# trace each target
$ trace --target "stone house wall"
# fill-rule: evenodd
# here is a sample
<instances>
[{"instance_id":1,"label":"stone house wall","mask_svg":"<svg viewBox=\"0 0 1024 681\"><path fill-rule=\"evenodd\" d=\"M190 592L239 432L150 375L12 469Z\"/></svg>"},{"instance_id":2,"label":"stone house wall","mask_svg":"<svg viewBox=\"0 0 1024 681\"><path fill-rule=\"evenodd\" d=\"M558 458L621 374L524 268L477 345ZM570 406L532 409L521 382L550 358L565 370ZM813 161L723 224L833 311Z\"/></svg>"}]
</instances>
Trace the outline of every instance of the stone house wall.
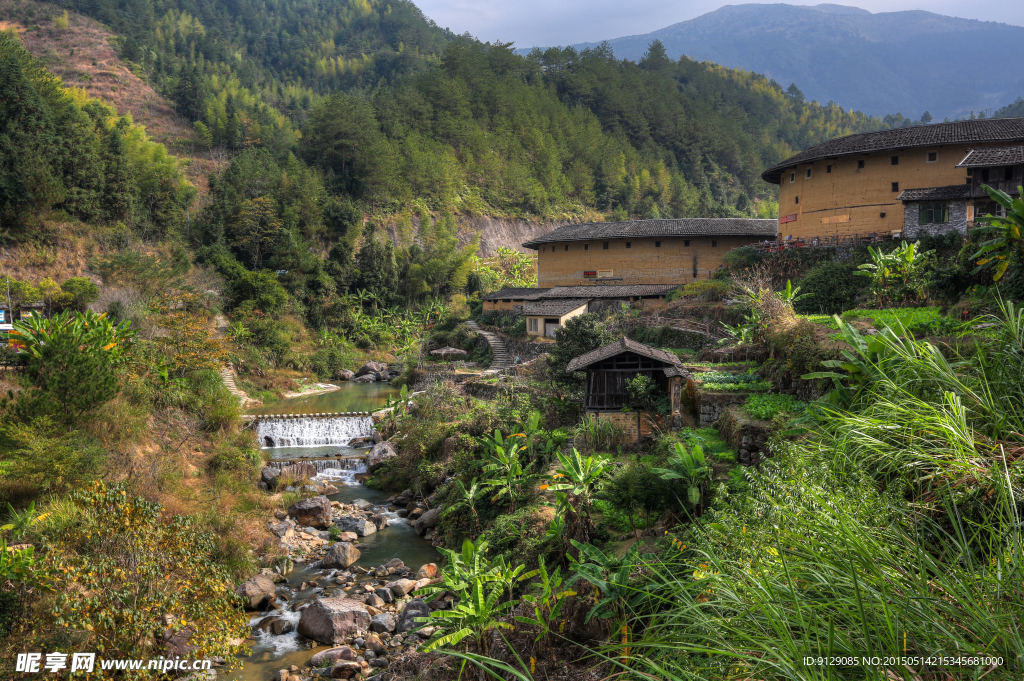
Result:
<instances>
[{"instance_id":1,"label":"stone house wall","mask_svg":"<svg viewBox=\"0 0 1024 681\"><path fill-rule=\"evenodd\" d=\"M968 233L968 201L949 201L949 223L920 225L919 221L920 217L920 204L916 202L908 202L905 206L903 237L907 239L916 239L922 236L937 236L955 230L965 237Z\"/></svg>"}]
</instances>

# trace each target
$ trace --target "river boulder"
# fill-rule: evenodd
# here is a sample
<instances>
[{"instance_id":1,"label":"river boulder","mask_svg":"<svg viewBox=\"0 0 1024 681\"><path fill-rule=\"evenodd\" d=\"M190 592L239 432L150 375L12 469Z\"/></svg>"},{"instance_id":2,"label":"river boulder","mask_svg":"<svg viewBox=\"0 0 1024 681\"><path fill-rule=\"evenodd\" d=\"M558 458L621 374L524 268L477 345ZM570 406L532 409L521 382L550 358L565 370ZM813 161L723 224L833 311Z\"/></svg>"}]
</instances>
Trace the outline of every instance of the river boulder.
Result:
<instances>
[{"instance_id":1,"label":"river boulder","mask_svg":"<svg viewBox=\"0 0 1024 681\"><path fill-rule=\"evenodd\" d=\"M416 574L416 579L432 579L437 577L438 571L437 565L434 563L428 563L420 567Z\"/></svg>"},{"instance_id":2,"label":"river boulder","mask_svg":"<svg viewBox=\"0 0 1024 681\"><path fill-rule=\"evenodd\" d=\"M420 535L424 534L426 530L435 527L441 515L442 507L438 506L427 511L418 519L413 524L414 530Z\"/></svg>"},{"instance_id":3,"label":"river boulder","mask_svg":"<svg viewBox=\"0 0 1024 681\"><path fill-rule=\"evenodd\" d=\"M319 652L313 655L309 661L309 666L314 667L322 667L327 660L333 664L336 660L355 661L357 656L350 646L345 645Z\"/></svg>"},{"instance_id":4,"label":"river boulder","mask_svg":"<svg viewBox=\"0 0 1024 681\"><path fill-rule=\"evenodd\" d=\"M263 610L276 598L276 588L273 580L266 576L257 574L236 587L235 593L242 597L245 609L254 611Z\"/></svg>"},{"instance_id":5,"label":"river boulder","mask_svg":"<svg viewBox=\"0 0 1024 681\"><path fill-rule=\"evenodd\" d=\"M353 379L355 375L352 371L346 369L342 369L334 372L334 379L341 381L349 381Z\"/></svg>"},{"instance_id":6,"label":"river boulder","mask_svg":"<svg viewBox=\"0 0 1024 681\"><path fill-rule=\"evenodd\" d=\"M359 560L361 554L359 549L355 548L351 542L338 542L331 547L321 562L321 567L326 568L338 568L343 569L347 568Z\"/></svg>"},{"instance_id":7,"label":"river boulder","mask_svg":"<svg viewBox=\"0 0 1024 681\"><path fill-rule=\"evenodd\" d=\"M374 472L386 462L398 456L398 452L392 443L384 441L373 446L366 458L366 464L368 472Z\"/></svg>"},{"instance_id":8,"label":"river boulder","mask_svg":"<svg viewBox=\"0 0 1024 681\"><path fill-rule=\"evenodd\" d=\"M276 486L281 470L275 467L268 466L261 469L261 481L267 485L268 489L272 489Z\"/></svg>"},{"instance_id":9,"label":"river boulder","mask_svg":"<svg viewBox=\"0 0 1024 681\"><path fill-rule=\"evenodd\" d=\"M300 525L314 527L320 529L327 529L331 526L332 513L330 501L326 497L321 495L299 501L288 508L289 514Z\"/></svg>"},{"instance_id":10,"label":"river boulder","mask_svg":"<svg viewBox=\"0 0 1024 681\"><path fill-rule=\"evenodd\" d=\"M361 537L371 535L377 532L377 526L371 521L364 517L356 516L343 516L334 520L334 524L343 531L349 532L353 532Z\"/></svg>"},{"instance_id":11,"label":"river boulder","mask_svg":"<svg viewBox=\"0 0 1024 681\"><path fill-rule=\"evenodd\" d=\"M372 617L370 627L371 631L379 633L392 632L395 630L396 622L393 615L385 612Z\"/></svg>"},{"instance_id":12,"label":"river boulder","mask_svg":"<svg viewBox=\"0 0 1024 681\"><path fill-rule=\"evenodd\" d=\"M399 579L388 583L384 586L393 592L396 598L401 598L411 593L415 590L416 581L407 579Z\"/></svg>"},{"instance_id":13,"label":"river boulder","mask_svg":"<svg viewBox=\"0 0 1024 681\"><path fill-rule=\"evenodd\" d=\"M415 620L422 617L429 617L430 613L430 609L424 601L420 599L412 599L404 608L399 616L396 628L396 633L403 633L420 627L423 623Z\"/></svg>"},{"instance_id":14,"label":"river boulder","mask_svg":"<svg viewBox=\"0 0 1024 681\"><path fill-rule=\"evenodd\" d=\"M354 378L352 382L357 383L367 383L376 382L376 378L371 374L361 376Z\"/></svg>"},{"instance_id":15,"label":"river boulder","mask_svg":"<svg viewBox=\"0 0 1024 681\"><path fill-rule=\"evenodd\" d=\"M361 367L357 371L355 375L358 378L370 374L379 373L387 370L387 365L376 361L368 361Z\"/></svg>"},{"instance_id":16,"label":"river boulder","mask_svg":"<svg viewBox=\"0 0 1024 681\"><path fill-rule=\"evenodd\" d=\"M302 612L297 629L299 634L322 643L333 644L344 642L346 638L358 631L366 631L370 623L370 616L364 604L344 597L330 597L315 600Z\"/></svg>"}]
</instances>

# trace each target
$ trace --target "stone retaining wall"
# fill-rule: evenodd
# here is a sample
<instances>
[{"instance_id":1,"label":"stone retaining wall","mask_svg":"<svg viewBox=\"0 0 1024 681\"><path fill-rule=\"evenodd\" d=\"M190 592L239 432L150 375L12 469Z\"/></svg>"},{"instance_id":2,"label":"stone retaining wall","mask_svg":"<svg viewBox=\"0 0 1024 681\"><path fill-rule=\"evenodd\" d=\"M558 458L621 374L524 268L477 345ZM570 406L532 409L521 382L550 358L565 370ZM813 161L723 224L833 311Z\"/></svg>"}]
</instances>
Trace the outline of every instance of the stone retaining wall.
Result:
<instances>
[{"instance_id":1,"label":"stone retaining wall","mask_svg":"<svg viewBox=\"0 0 1024 681\"><path fill-rule=\"evenodd\" d=\"M744 465L755 465L771 454L766 445L770 432L770 422L751 419L739 406L725 406L718 423L719 431L723 438L734 449L738 452L739 462Z\"/></svg>"}]
</instances>

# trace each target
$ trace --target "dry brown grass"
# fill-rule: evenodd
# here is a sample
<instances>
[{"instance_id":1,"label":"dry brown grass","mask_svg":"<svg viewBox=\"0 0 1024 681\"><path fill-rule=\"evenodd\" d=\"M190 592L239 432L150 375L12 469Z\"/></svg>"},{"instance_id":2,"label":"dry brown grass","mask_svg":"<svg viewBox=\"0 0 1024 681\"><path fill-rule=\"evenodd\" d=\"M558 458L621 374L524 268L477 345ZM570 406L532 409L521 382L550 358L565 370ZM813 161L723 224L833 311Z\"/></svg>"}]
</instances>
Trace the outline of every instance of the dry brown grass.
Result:
<instances>
[{"instance_id":1,"label":"dry brown grass","mask_svg":"<svg viewBox=\"0 0 1024 681\"><path fill-rule=\"evenodd\" d=\"M120 115L130 113L134 121L145 126L148 133L155 141L165 144L171 153L192 160L185 173L203 195L208 188L208 177L223 161L218 162L210 154L198 152L198 139L190 123L176 114L172 106L143 79L131 71L119 57L113 46L116 42L116 36L100 22L69 11L69 27L65 30L56 29L49 18L63 13L64 9L44 2L21 3L17 9L13 0L0 0L0 30L13 30L17 32L25 48L36 57L67 86L83 89L90 95L114 107ZM33 24L24 23L22 7L34 6L36 15Z\"/></svg>"}]
</instances>

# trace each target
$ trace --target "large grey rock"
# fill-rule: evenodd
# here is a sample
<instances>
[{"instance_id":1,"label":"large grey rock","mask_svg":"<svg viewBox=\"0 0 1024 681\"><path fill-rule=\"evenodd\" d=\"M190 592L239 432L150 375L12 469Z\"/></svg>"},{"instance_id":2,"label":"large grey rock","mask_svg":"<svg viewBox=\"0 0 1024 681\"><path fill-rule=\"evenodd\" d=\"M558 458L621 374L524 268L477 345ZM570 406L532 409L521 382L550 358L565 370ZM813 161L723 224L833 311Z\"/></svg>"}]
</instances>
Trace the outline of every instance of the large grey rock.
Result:
<instances>
[{"instance_id":1,"label":"large grey rock","mask_svg":"<svg viewBox=\"0 0 1024 681\"><path fill-rule=\"evenodd\" d=\"M399 579L386 584L386 588L392 591L397 598L401 598L411 593L415 590L416 582L415 580L403 579Z\"/></svg>"},{"instance_id":2,"label":"large grey rock","mask_svg":"<svg viewBox=\"0 0 1024 681\"><path fill-rule=\"evenodd\" d=\"M298 524L326 530L331 524L332 512L330 501L323 495L299 501L288 508L289 514Z\"/></svg>"},{"instance_id":3,"label":"large grey rock","mask_svg":"<svg viewBox=\"0 0 1024 681\"><path fill-rule=\"evenodd\" d=\"M420 627L423 623L415 621L417 618L430 616L430 608L420 599L412 599L404 608L399 616L396 628L396 633L403 633Z\"/></svg>"},{"instance_id":4,"label":"large grey rock","mask_svg":"<svg viewBox=\"0 0 1024 681\"><path fill-rule=\"evenodd\" d=\"M379 468L387 461L398 456L398 452L392 443L385 441L374 445L366 457L366 463L368 472L373 472Z\"/></svg>"},{"instance_id":5,"label":"large grey rock","mask_svg":"<svg viewBox=\"0 0 1024 681\"><path fill-rule=\"evenodd\" d=\"M345 645L316 653L309 659L309 666L314 667L319 667L323 665L325 661L329 661L333 664L336 660L355 661L357 656L350 646Z\"/></svg>"},{"instance_id":6,"label":"large grey rock","mask_svg":"<svg viewBox=\"0 0 1024 681\"><path fill-rule=\"evenodd\" d=\"M321 562L321 567L326 568L339 568L343 569L347 568L359 560L361 554L359 550L353 546L350 542L338 542L333 545Z\"/></svg>"},{"instance_id":7,"label":"large grey rock","mask_svg":"<svg viewBox=\"0 0 1024 681\"><path fill-rule=\"evenodd\" d=\"M255 575L237 587L235 593L242 597L245 609L250 610L263 610L276 598L275 582L265 575Z\"/></svg>"},{"instance_id":8,"label":"large grey rock","mask_svg":"<svg viewBox=\"0 0 1024 681\"><path fill-rule=\"evenodd\" d=\"M372 503L364 499L356 499L350 503L358 509L358 510L363 511L369 510L373 507Z\"/></svg>"},{"instance_id":9,"label":"large grey rock","mask_svg":"<svg viewBox=\"0 0 1024 681\"><path fill-rule=\"evenodd\" d=\"M382 514L375 514L368 516L367 520L368 520L374 524L378 531L384 528L389 526L389 520Z\"/></svg>"},{"instance_id":10,"label":"large grey rock","mask_svg":"<svg viewBox=\"0 0 1024 681\"><path fill-rule=\"evenodd\" d=\"M394 600L394 595L392 591L388 588L384 587L380 587L375 590L375 595L381 599L385 603L392 603Z\"/></svg>"},{"instance_id":11,"label":"large grey rock","mask_svg":"<svg viewBox=\"0 0 1024 681\"><path fill-rule=\"evenodd\" d=\"M344 642L347 637L359 631L366 631L370 623L370 616L363 603L343 597L331 597L315 600L302 612L297 629L302 636L324 643L332 644Z\"/></svg>"},{"instance_id":12,"label":"large grey rock","mask_svg":"<svg viewBox=\"0 0 1024 681\"><path fill-rule=\"evenodd\" d=\"M278 522L268 521L268 527L273 534L282 539L288 539L292 537L294 533L295 523L289 520L285 520Z\"/></svg>"},{"instance_id":13,"label":"large grey rock","mask_svg":"<svg viewBox=\"0 0 1024 681\"><path fill-rule=\"evenodd\" d=\"M335 372L334 377L336 380L345 381L349 381L353 379L355 375L352 371L346 369L342 369Z\"/></svg>"},{"instance_id":14,"label":"large grey rock","mask_svg":"<svg viewBox=\"0 0 1024 681\"><path fill-rule=\"evenodd\" d=\"M267 485L269 489L273 489L277 485L277 480L280 475L280 469L275 467L267 466L261 470L261 481Z\"/></svg>"},{"instance_id":15,"label":"large grey rock","mask_svg":"<svg viewBox=\"0 0 1024 681\"><path fill-rule=\"evenodd\" d=\"M440 518L442 509L441 505L427 511L418 519L413 524L416 533L421 535L425 533L426 530L435 526Z\"/></svg>"},{"instance_id":16,"label":"large grey rock","mask_svg":"<svg viewBox=\"0 0 1024 681\"><path fill-rule=\"evenodd\" d=\"M358 378L370 374L379 373L387 369L387 365L376 361L368 361L361 367L357 371L355 375Z\"/></svg>"},{"instance_id":17,"label":"large grey rock","mask_svg":"<svg viewBox=\"0 0 1024 681\"><path fill-rule=\"evenodd\" d=\"M385 612L372 617L370 627L371 631L379 633L392 632L395 630L396 622L393 615Z\"/></svg>"},{"instance_id":18,"label":"large grey rock","mask_svg":"<svg viewBox=\"0 0 1024 681\"><path fill-rule=\"evenodd\" d=\"M342 531L354 532L360 537L374 534L377 530L376 524L364 517L352 516L343 516L334 520L334 524L339 527Z\"/></svg>"},{"instance_id":19,"label":"large grey rock","mask_svg":"<svg viewBox=\"0 0 1024 681\"><path fill-rule=\"evenodd\" d=\"M357 383L369 383L376 382L376 380L372 374L366 375L355 378L352 382Z\"/></svg>"}]
</instances>

